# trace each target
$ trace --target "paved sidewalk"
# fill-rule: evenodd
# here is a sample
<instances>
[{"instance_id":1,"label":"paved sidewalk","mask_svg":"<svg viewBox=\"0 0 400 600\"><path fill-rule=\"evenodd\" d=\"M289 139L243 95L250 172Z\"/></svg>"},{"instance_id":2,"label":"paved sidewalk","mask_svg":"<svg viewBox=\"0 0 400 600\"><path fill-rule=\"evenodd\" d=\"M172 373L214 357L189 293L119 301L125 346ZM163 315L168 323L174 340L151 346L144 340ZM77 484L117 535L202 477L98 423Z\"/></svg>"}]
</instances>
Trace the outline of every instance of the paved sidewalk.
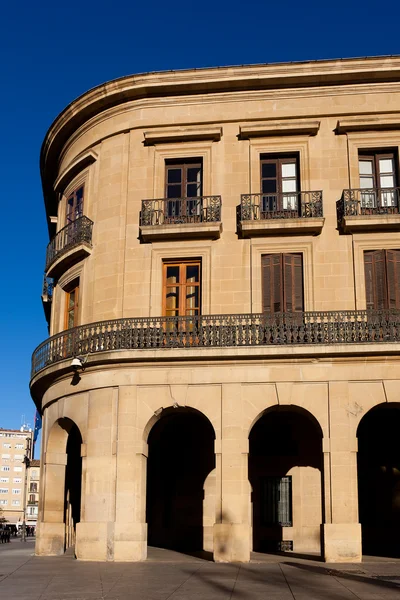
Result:
<instances>
[{"instance_id":1,"label":"paved sidewalk","mask_svg":"<svg viewBox=\"0 0 400 600\"><path fill-rule=\"evenodd\" d=\"M357 600L400 599L400 561L369 559L361 564L331 565L314 560L307 560L290 556L254 556L254 562L245 565L231 564L216 564L200 558L184 555L174 552L150 549L150 560L140 563L99 563L76 561L71 554L60 557L35 557L33 539L24 543L14 539L10 544L0 545L0 600L223 600Z\"/></svg>"}]
</instances>

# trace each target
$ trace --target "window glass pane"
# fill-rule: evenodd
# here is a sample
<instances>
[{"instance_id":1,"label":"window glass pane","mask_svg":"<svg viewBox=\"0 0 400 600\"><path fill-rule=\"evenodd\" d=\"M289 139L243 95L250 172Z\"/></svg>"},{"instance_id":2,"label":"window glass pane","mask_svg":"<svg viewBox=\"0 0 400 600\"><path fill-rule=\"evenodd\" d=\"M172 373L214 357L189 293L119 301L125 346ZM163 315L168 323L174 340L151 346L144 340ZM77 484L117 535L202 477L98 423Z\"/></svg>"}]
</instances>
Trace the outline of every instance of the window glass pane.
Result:
<instances>
[{"instance_id":1,"label":"window glass pane","mask_svg":"<svg viewBox=\"0 0 400 600\"><path fill-rule=\"evenodd\" d=\"M296 180L292 179L287 179L282 181L282 190L284 193L287 192L295 192L297 189Z\"/></svg>"},{"instance_id":2,"label":"window glass pane","mask_svg":"<svg viewBox=\"0 0 400 600\"><path fill-rule=\"evenodd\" d=\"M68 314L68 328L73 328L74 326L74 311L70 311Z\"/></svg>"},{"instance_id":3,"label":"window glass pane","mask_svg":"<svg viewBox=\"0 0 400 600\"><path fill-rule=\"evenodd\" d=\"M273 179L269 180L263 180L262 183L262 193L276 193L277 191L277 181Z\"/></svg>"},{"instance_id":4,"label":"window glass pane","mask_svg":"<svg viewBox=\"0 0 400 600\"><path fill-rule=\"evenodd\" d=\"M168 287L167 289L166 302L166 306L167 310L176 309L179 307L179 288L177 287Z\"/></svg>"},{"instance_id":5,"label":"window glass pane","mask_svg":"<svg viewBox=\"0 0 400 600\"><path fill-rule=\"evenodd\" d=\"M393 159L387 158L385 159L379 159L379 169L381 174L384 173L391 173L394 171L393 164Z\"/></svg>"},{"instance_id":6,"label":"window glass pane","mask_svg":"<svg viewBox=\"0 0 400 600\"><path fill-rule=\"evenodd\" d=\"M199 282L199 266L197 265L188 265L186 269L186 279L188 283Z\"/></svg>"},{"instance_id":7,"label":"window glass pane","mask_svg":"<svg viewBox=\"0 0 400 600\"><path fill-rule=\"evenodd\" d=\"M296 177L296 164L294 163L284 163L280 166L282 166L282 177Z\"/></svg>"},{"instance_id":8,"label":"window glass pane","mask_svg":"<svg viewBox=\"0 0 400 600\"><path fill-rule=\"evenodd\" d=\"M265 178L271 178L276 177L276 163L262 163L262 177Z\"/></svg>"},{"instance_id":9,"label":"window glass pane","mask_svg":"<svg viewBox=\"0 0 400 600\"><path fill-rule=\"evenodd\" d=\"M374 181L373 177L364 176L360 178L360 187L363 189L370 189L374 188Z\"/></svg>"},{"instance_id":10,"label":"window glass pane","mask_svg":"<svg viewBox=\"0 0 400 600\"><path fill-rule=\"evenodd\" d=\"M182 197L182 190L181 185L168 185L167 190L167 198L178 198Z\"/></svg>"},{"instance_id":11,"label":"window glass pane","mask_svg":"<svg viewBox=\"0 0 400 600\"><path fill-rule=\"evenodd\" d=\"M186 308L195 308L198 306L199 302L199 287L197 286L190 286L186 288Z\"/></svg>"},{"instance_id":12,"label":"window glass pane","mask_svg":"<svg viewBox=\"0 0 400 600\"><path fill-rule=\"evenodd\" d=\"M359 171L360 175L371 175L373 174L373 170L372 161L370 160L359 160Z\"/></svg>"},{"instance_id":13,"label":"window glass pane","mask_svg":"<svg viewBox=\"0 0 400 600\"><path fill-rule=\"evenodd\" d=\"M170 183L181 183L182 179L182 169L180 168L169 168L167 171L167 182Z\"/></svg>"},{"instance_id":14,"label":"window glass pane","mask_svg":"<svg viewBox=\"0 0 400 600\"><path fill-rule=\"evenodd\" d=\"M179 266L167 266L167 284L179 283Z\"/></svg>"},{"instance_id":15,"label":"window glass pane","mask_svg":"<svg viewBox=\"0 0 400 600\"><path fill-rule=\"evenodd\" d=\"M75 303L75 290L74 290L70 292L69 297L69 308L73 307Z\"/></svg>"},{"instance_id":16,"label":"window glass pane","mask_svg":"<svg viewBox=\"0 0 400 600\"><path fill-rule=\"evenodd\" d=\"M186 193L187 197L196 197L200 195L200 185L196 183L194 184L188 184L187 187L187 191Z\"/></svg>"},{"instance_id":17,"label":"window glass pane","mask_svg":"<svg viewBox=\"0 0 400 600\"><path fill-rule=\"evenodd\" d=\"M201 177L201 171L200 167L191 167L187 169L187 181L190 182L196 182L200 183Z\"/></svg>"},{"instance_id":18,"label":"window glass pane","mask_svg":"<svg viewBox=\"0 0 400 600\"><path fill-rule=\"evenodd\" d=\"M393 175L386 175L380 177L380 187L383 188L390 188L395 187L394 183L394 179Z\"/></svg>"}]
</instances>

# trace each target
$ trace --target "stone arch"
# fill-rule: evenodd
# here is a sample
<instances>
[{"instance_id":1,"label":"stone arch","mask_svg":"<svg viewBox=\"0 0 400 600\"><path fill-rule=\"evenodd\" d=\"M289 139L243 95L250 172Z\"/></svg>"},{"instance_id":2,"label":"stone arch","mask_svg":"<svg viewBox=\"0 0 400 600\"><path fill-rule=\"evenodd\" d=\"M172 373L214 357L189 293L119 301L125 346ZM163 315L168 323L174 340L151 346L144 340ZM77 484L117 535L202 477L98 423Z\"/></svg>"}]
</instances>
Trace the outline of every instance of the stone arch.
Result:
<instances>
[{"instance_id":1,"label":"stone arch","mask_svg":"<svg viewBox=\"0 0 400 600\"><path fill-rule=\"evenodd\" d=\"M261 552L284 550L292 550L299 552L321 553L321 526L324 520L323 454L322 449L323 430L317 418L307 410L297 405L276 405L263 410L254 420L249 433L249 481L253 489L252 502L253 550Z\"/></svg>"},{"instance_id":2,"label":"stone arch","mask_svg":"<svg viewBox=\"0 0 400 600\"><path fill-rule=\"evenodd\" d=\"M157 419L150 419L147 429L148 456L147 467L146 518L148 526L148 545L184 551L212 550L212 531L215 521L215 430L207 416L199 410L186 406L182 407L164 409Z\"/></svg>"},{"instance_id":3,"label":"stone arch","mask_svg":"<svg viewBox=\"0 0 400 600\"><path fill-rule=\"evenodd\" d=\"M357 463L359 519L361 524L363 554L377 555L391 557L396 557L400 556L398 541L400 533L400 444L398 440L398 432L400 428L400 403L396 402L389 403L379 403L365 413L358 424L357 431L358 444Z\"/></svg>"},{"instance_id":4,"label":"stone arch","mask_svg":"<svg viewBox=\"0 0 400 600\"><path fill-rule=\"evenodd\" d=\"M66 548L74 544L76 523L80 521L82 477L82 461L81 457L82 437L79 429L72 419L61 417L54 422L49 431L45 445L43 470L42 497L42 505L40 529L36 550L37 554L52 555L62 554Z\"/></svg>"}]
</instances>

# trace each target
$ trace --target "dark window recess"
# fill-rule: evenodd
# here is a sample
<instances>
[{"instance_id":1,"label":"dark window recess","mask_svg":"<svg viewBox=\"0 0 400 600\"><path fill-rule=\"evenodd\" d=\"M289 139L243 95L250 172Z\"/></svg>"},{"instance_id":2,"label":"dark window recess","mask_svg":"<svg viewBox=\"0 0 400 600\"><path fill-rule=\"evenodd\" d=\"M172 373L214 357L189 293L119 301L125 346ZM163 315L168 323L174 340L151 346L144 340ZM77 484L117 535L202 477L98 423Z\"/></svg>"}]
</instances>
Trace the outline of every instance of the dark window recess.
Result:
<instances>
[{"instance_id":1,"label":"dark window recess","mask_svg":"<svg viewBox=\"0 0 400 600\"><path fill-rule=\"evenodd\" d=\"M303 287L303 263L301 254L271 254L262 256L262 307L263 313L289 312L304 312Z\"/></svg>"},{"instance_id":2,"label":"dark window recess","mask_svg":"<svg viewBox=\"0 0 400 600\"><path fill-rule=\"evenodd\" d=\"M261 187L262 199L261 212L292 211L297 214L298 212L298 193L300 189L299 174L299 162L297 156L278 156L269 155L261 158Z\"/></svg>"},{"instance_id":3,"label":"dark window recess","mask_svg":"<svg viewBox=\"0 0 400 600\"><path fill-rule=\"evenodd\" d=\"M365 284L366 292L366 306L367 310L395 309L400 309L400 250L374 250L374 251L364 251Z\"/></svg>"},{"instance_id":4,"label":"dark window recess","mask_svg":"<svg viewBox=\"0 0 400 600\"><path fill-rule=\"evenodd\" d=\"M293 525L292 516L292 476L286 476L284 477L266 477L261 480L261 513L262 525L266 526L277 525L288 527Z\"/></svg>"},{"instance_id":5,"label":"dark window recess","mask_svg":"<svg viewBox=\"0 0 400 600\"><path fill-rule=\"evenodd\" d=\"M69 196L67 200L66 213L66 222L67 224L72 222L83 216L84 187L82 186L77 189Z\"/></svg>"}]
</instances>

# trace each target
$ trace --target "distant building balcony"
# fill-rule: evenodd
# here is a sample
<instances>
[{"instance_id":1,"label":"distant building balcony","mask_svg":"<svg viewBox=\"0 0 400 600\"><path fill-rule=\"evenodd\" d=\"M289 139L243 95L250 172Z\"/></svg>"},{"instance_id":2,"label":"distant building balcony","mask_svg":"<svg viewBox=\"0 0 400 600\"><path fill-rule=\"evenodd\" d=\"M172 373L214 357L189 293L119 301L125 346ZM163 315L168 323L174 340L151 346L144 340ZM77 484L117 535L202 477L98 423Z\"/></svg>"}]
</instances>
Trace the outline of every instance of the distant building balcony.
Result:
<instances>
[{"instance_id":1,"label":"distant building balcony","mask_svg":"<svg viewBox=\"0 0 400 600\"><path fill-rule=\"evenodd\" d=\"M69 267L91 253L92 245L92 233L93 223L87 216L82 216L77 219L69 223L62 229L58 232L48 245L46 256L46 264L45 269L46 273L46 277L57 277Z\"/></svg>"},{"instance_id":2,"label":"distant building balcony","mask_svg":"<svg viewBox=\"0 0 400 600\"><path fill-rule=\"evenodd\" d=\"M400 201L400 188L395 188L348 189L343 190L342 198L338 201L337 206L338 218L339 224L345 232L368 231L396 230L400 229L399 199Z\"/></svg>"},{"instance_id":3,"label":"distant building balcony","mask_svg":"<svg viewBox=\"0 0 400 600\"><path fill-rule=\"evenodd\" d=\"M28 506L38 506L39 501L37 500L28 500L27 503Z\"/></svg>"},{"instance_id":4,"label":"distant building balcony","mask_svg":"<svg viewBox=\"0 0 400 600\"><path fill-rule=\"evenodd\" d=\"M250 237L259 235L300 233L316 235L320 233L324 223L322 197L322 191L306 191L298 192L267 194L262 193L256 194L242 194L240 209L240 230L243 237Z\"/></svg>"},{"instance_id":5,"label":"distant building balcony","mask_svg":"<svg viewBox=\"0 0 400 600\"><path fill-rule=\"evenodd\" d=\"M270 314L205 315L186 317L168 317L128 318L87 324L65 331L46 340L34 351L32 359L32 378L43 369L67 359L70 369L70 359L77 356L93 355L93 361L101 353L107 353L107 357L99 360L121 360L118 351L128 351L124 359L141 360L146 357L150 359L167 358L165 350L180 351L173 359L187 358L187 351L206 359L228 356L227 350L236 357L252 355L252 349L262 354L276 356L280 353L287 357L291 353L290 346L297 347L294 352L300 356L326 354L329 345L333 354L368 353L375 351L379 352L378 346L396 342L396 353L400 342L400 310L350 310L348 311L276 313Z\"/></svg>"},{"instance_id":6,"label":"distant building balcony","mask_svg":"<svg viewBox=\"0 0 400 600\"><path fill-rule=\"evenodd\" d=\"M207 238L216 239L220 237L221 229L221 196L202 196L202 197L147 200L143 200L140 215L140 234L143 241L172 238L185 239Z\"/></svg>"},{"instance_id":7,"label":"distant building balcony","mask_svg":"<svg viewBox=\"0 0 400 600\"><path fill-rule=\"evenodd\" d=\"M42 294L42 301L46 319L48 324L50 320L51 310L51 306L53 297L53 293L54 281L53 279L44 275L43 281Z\"/></svg>"}]
</instances>

